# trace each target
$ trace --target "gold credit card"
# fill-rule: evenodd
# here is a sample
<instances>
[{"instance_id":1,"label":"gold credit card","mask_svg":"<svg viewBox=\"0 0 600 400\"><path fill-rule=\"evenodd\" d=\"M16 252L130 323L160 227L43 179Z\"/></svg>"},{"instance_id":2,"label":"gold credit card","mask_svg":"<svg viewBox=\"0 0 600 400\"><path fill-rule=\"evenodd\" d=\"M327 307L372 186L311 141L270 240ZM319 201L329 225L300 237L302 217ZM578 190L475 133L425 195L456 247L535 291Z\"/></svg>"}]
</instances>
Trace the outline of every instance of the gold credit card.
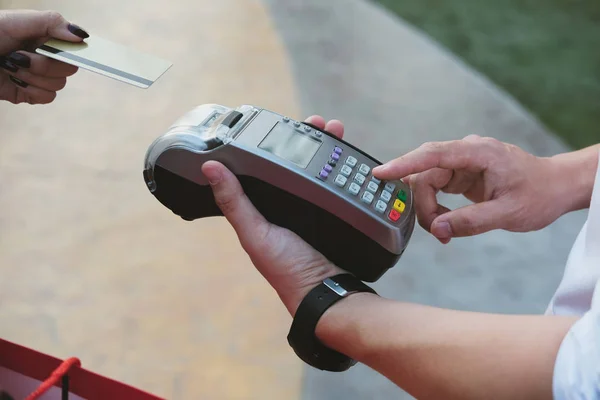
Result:
<instances>
[{"instance_id":1,"label":"gold credit card","mask_svg":"<svg viewBox=\"0 0 600 400\"><path fill-rule=\"evenodd\" d=\"M138 51L96 36L90 36L83 42L75 43L54 39L50 40L35 50L37 53L102 75L142 88L148 88L172 66L171 62Z\"/></svg>"}]
</instances>

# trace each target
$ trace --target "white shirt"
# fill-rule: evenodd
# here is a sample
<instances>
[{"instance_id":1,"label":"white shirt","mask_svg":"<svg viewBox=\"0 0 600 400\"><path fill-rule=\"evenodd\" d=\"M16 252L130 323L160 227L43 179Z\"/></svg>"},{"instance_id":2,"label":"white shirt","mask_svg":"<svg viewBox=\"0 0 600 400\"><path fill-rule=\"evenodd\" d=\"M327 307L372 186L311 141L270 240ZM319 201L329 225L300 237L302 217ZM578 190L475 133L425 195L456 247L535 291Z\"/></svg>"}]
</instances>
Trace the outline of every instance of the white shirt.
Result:
<instances>
[{"instance_id":1,"label":"white shirt","mask_svg":"<svg viewBox=\"0 0 600 400\"><path fill-rule=\"evenodd\" d=\"M547 309L546 314L555 315L576 315L581 317L571 328L561 343L554 368L553 385L553 394L555 399L600 399L600 161L596 173L593 192L587 220L575 241L568 258L563 278Z\"/></svg>"}]
</instances>

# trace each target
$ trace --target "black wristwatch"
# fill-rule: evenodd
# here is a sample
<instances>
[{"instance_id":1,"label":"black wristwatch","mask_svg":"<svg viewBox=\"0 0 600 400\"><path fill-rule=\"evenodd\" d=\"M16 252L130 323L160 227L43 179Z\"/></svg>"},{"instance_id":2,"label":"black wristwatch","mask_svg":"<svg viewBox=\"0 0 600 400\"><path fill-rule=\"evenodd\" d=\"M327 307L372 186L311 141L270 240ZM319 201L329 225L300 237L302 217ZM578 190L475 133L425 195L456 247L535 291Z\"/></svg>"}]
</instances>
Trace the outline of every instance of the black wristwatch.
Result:
<instances>
[{"instance_id":1,"label":"black wristwatch","mask_svg":"<svg viewBox=\"0 0 600 400\"><path fill-rule=\"evenodd\" d=\"M361 292L368 292L377 294L374 290L352 275L344 273L326 279L308 293L300 304L296 312L287 338L290 345L298 357L308 364L318 369L336 372L344 371L355 365L356 361L345 355L323 345L315 335L315 328L320 318L326 310L338 301L352 293Z\"/></svg>"}]
</instances>

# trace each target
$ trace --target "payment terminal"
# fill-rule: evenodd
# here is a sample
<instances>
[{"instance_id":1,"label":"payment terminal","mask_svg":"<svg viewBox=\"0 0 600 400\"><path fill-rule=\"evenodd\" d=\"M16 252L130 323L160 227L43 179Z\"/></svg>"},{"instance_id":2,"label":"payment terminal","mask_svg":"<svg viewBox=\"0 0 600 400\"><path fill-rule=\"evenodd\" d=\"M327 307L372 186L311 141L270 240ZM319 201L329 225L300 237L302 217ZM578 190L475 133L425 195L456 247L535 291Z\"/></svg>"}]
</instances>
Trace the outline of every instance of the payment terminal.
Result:
<instances>
[{"instance_id":1,"label":"payment terminal","mask_svg":"<svg viewBox=\"0 0 600 400\"><path fill-rule=\"evenodd\" d=\"M407 246L415 225L413 196L408 186L401 181L380 181L371 174L372 169L381 163L355 146L315 127L269 110L250 105L231 108L215 104L205 104L197 107L184 114L149 146L146 154L143 175L148 189L156 199L175 214L188 221L222 215L214 200L211 188L201 171L202 164L209 160L219 161L237 176L246 194L256 208L272 223L293 231L332 262L364 281L374 282L397 263Z\"/></svg>"}]
</instances>

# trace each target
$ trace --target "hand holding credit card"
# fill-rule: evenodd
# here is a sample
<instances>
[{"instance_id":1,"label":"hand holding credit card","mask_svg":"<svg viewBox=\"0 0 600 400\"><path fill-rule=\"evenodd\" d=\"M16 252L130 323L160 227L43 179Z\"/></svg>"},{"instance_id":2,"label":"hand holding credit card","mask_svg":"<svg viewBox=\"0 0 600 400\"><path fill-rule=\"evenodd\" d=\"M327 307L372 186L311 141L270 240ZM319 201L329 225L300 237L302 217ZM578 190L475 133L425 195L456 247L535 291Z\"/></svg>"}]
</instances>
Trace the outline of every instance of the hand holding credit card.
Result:
<instances>
[{"instance_id":1,"label":"hand holding credit card","mask_svg":"<svg viewBox=\"0 0 600 400\"><path fill-rule=\"evenodd\" d=\"M158 58L93 35L81 42L76 43L54 39L48 41L36 49L36 53L124 82L142 88L148 88L157 80L172 66L171 62Z\"/></svg>"}]
</instances>

